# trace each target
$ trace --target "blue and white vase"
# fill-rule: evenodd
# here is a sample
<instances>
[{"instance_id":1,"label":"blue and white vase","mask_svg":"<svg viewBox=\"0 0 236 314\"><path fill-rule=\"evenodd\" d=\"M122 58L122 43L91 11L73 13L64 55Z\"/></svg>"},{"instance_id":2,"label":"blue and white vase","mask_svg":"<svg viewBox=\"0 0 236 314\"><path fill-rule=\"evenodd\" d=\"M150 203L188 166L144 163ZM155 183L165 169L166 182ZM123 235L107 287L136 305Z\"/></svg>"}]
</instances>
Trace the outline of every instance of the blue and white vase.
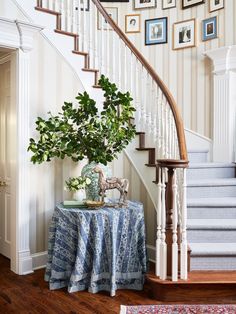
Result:
<instances>
[{"instance_id":1,"label":"blue and white vase","mask_svg":"<svg viewBox=\"0 0 236 314\"><path fill-rule=\"evenodd\" d=\"M99 188L99 184L98 182L99 178L99 174L92 171L98 165L104 172L104 173L107 177L111 176L111 171L109 167L102 164L99 164L95 162L90 162L83 167L81 174L82 176L87 177L91 180L91 183L85 188L86 196L86 200L95 201L100 201Z\"/></svg>"}]
</instances>

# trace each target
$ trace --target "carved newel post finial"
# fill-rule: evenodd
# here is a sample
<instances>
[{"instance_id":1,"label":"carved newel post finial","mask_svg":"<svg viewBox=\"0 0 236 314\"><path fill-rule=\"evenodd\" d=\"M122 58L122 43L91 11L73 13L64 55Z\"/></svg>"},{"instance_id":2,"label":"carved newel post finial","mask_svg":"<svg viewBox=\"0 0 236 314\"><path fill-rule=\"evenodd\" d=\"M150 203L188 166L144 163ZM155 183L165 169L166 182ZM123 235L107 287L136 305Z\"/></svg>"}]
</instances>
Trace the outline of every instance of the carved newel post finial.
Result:
<instances>
[{"instance_id":1,"label":"carved newel post finial","mask_svg":"<svg viewBox=\"0 0 236 314\"><path fill-rule=\"evenodd\" d=\"M106 190L116 189L120 192L120 196L119 203L121 204L125 204L127 200L127 196L129 185L129 180L124 178L120 178L114 177L110 178L106 178L104 173L101 167L97 166L93 168L93 172L97 173L99 174L99 178L98 182L99 186L99 194L102 198L102 201L104 201L105 194Z\"/></svg>"}]
</instances>

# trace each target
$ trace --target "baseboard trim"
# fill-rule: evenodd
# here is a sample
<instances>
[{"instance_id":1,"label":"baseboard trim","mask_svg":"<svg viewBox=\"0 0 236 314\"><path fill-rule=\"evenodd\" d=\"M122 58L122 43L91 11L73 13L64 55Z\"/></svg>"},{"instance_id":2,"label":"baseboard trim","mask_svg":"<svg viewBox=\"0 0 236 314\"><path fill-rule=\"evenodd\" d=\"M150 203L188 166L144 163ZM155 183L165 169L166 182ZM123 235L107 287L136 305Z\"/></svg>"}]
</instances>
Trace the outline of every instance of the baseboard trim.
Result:
<instances>
[{"instance_id":1,"label":"baseboard trim","mask_svg":"<svg viewBox=\"0 0 236 314\"><path fill-rule=\"evenodd\" d=\"M18 252L19 270L19 275L25 275L29 274L33 272L32 263L32 258L29 251L27 250L23 251Z\"/></svg>"},{"instance_id":2,"label":"baseboard trim","mask_svg":"<svg viewBox=\"0 0 236 314\"><path fill-rule=\"evenodd\" d=\"M41 269L46 267L47 260L47 256L48 252L46 251L42 252L39 252L31 255L33 267L33 270L36 270Z\"/></svg>"}]
</instances>

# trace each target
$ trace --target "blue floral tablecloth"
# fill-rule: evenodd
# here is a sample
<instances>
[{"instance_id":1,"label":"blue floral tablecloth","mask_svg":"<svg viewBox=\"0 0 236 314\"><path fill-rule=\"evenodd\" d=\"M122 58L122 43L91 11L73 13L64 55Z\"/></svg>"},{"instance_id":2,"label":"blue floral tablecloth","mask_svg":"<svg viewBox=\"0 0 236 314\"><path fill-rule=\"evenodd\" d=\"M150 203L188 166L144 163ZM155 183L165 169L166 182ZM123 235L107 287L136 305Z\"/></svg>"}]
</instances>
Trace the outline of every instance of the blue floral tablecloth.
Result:
<instances>
[{"instance_id":1,"label":"blue floral tablecloth","mask_svg":"<svg viewBox=\"0 0 236 314\"><path fill-rule=\"evenodd\" d=\"M128 207L120 208L105 207L98 209L82 209L64 208L62 204L56 206L49 230L48 255L48 260L45 275L45 280L49 282L50 290L64 287L68 287L69 292L81 291L87 289L93 293L103 290L108 291L114 297L116 289L131 289L142 290L144 281L144 276L147 269L147 262L145 240L145 229L143 207L141 203L128 201Z\"/></svg>"}]
</instances>

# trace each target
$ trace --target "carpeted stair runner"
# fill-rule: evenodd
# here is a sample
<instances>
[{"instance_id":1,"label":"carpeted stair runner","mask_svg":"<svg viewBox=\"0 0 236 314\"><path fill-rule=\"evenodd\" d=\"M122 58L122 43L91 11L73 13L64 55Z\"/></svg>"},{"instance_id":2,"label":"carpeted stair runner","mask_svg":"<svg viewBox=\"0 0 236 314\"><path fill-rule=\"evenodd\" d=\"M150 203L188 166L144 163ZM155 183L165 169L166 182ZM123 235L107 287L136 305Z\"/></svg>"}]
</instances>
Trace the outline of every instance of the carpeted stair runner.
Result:
<instances>
[{"instance_id":1,"label":"carpeted stair runner","mask_svg":"<svg viewBox=\"0 0 236 314\"><path fill-rule=\"evenodd\" d=\"M188 227L188 241L192 251L191 256L191 270L236 270L236 189L235 164L217 163L213 163L207 162L207 150L200 150L198 151L190 151L189 154L190 165L187 174L187 181Z\"/></svg>"}]
</instances>

